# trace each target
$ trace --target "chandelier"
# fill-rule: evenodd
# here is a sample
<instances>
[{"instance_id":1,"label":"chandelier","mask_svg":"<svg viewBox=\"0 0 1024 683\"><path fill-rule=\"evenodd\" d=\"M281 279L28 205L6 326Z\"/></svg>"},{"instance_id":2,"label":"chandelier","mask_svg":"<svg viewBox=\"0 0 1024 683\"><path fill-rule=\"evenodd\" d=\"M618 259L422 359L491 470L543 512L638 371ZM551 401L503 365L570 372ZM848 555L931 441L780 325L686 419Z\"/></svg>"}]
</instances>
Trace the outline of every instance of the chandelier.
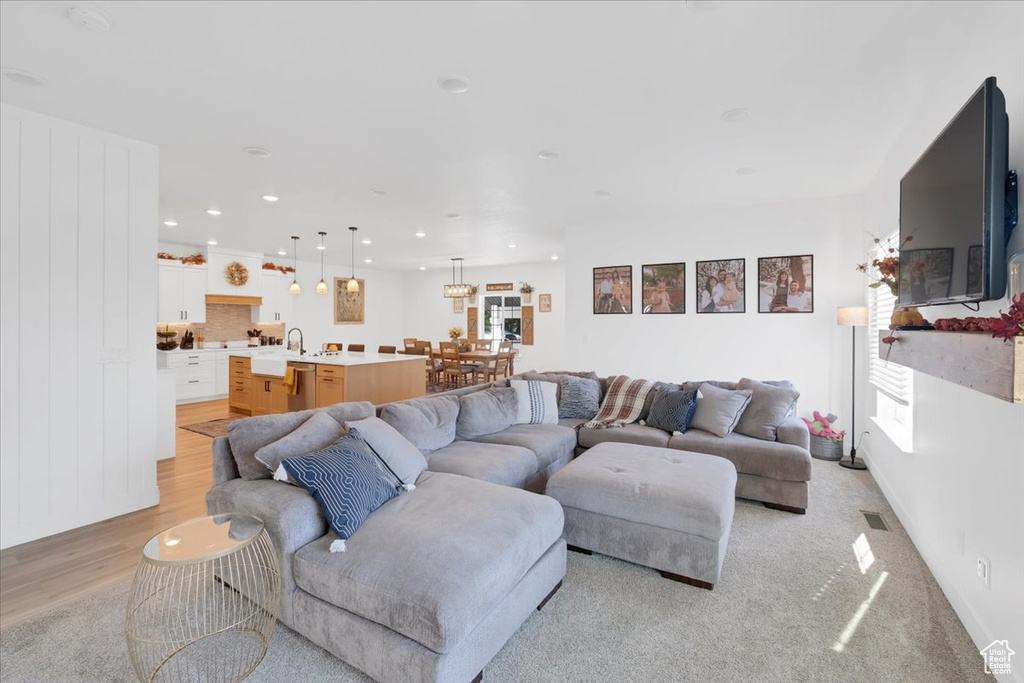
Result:
<instances>
[{"instance_id":1,"label":"chandelier","mask_svg":"<svg viewBox=\"0 0 1024 683\"><path fill-rule=\"evenodd\" d=\"M464 298L470 296L473 288L473 285L464 284L463 279L463 257L451 258L453 271L452 283L444 285L444 298ZM458 279L456 282L456 262L458 262Z\"/></svg>"}]
</instances>

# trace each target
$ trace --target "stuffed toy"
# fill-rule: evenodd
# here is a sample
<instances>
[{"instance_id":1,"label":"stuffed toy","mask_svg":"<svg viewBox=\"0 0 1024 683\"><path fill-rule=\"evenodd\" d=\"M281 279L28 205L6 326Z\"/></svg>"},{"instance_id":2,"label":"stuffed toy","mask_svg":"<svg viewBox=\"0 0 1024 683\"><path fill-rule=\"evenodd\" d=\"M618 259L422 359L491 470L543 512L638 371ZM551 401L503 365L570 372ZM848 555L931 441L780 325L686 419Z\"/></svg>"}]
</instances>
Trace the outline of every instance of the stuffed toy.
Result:
<instances>
[{"instance_id":1,"label":"stuffed toy","mask_svg":"<svg viewBox=\"0 0 1024 683\"><path fill-rule=\"evenodd\" d=\"M802 418L812 435L837 440L842 440L845 436L845 430L841 431L835 431L832 426L839 418L835 415L830 413L823 417L818 411L814 411L813 416L813 421L806 418Z\"/></svg>"}]
</instances>

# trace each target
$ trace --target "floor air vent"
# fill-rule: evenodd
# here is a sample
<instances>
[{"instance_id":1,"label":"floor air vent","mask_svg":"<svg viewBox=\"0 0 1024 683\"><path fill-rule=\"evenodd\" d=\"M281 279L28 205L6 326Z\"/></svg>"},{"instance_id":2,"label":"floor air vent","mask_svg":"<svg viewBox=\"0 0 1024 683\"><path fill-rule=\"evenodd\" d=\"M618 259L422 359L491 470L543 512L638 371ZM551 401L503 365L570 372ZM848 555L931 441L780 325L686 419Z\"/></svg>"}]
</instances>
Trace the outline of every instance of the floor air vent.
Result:
<instances>
[{"instance_id":1,"label":"floor air vent","mask_svg":"<svg viewBox=\"0 0 1024 683\"><path fill-rule=\"evenodd\" d=\"M889 530L883 519L879 513L866 511L861 510L870 528L876 530L888 531Z\"/></svg>"}]
</instances>

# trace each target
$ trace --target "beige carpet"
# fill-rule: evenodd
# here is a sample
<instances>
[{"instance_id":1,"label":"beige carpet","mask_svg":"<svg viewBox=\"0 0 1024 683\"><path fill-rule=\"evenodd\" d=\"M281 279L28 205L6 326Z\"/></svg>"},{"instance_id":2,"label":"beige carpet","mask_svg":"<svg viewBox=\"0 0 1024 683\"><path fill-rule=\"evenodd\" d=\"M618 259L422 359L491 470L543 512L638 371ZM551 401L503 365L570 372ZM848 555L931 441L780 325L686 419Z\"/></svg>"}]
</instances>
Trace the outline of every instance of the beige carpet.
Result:
<instances>
[{"instance_id":1,"label":"beige carpet","mask_svg":"<svg viewBox=\"0 0 1024 683\"><path fill-rule=\"evenodd\" d=\"M987 680L979 654L868 473L845 471L832 462L815 461L811 511L805 517L771 510L740 500L721 582L710 592L664 580L652 570L604 557L569 554L568 573L561 591L526 623L484 671L486 681L587 681L814 682L966 683ZM128 585L123 585L0 632L0 678L6 683L44 682L131 681L122 628ZM367 678L284 627L277 628L266 658L249 681L363 681ZM852 546L862 533L870 547L874 561L862 574ZM859 510L880 511L892 531L870 530Z\"/></svg>"}]
</instances>

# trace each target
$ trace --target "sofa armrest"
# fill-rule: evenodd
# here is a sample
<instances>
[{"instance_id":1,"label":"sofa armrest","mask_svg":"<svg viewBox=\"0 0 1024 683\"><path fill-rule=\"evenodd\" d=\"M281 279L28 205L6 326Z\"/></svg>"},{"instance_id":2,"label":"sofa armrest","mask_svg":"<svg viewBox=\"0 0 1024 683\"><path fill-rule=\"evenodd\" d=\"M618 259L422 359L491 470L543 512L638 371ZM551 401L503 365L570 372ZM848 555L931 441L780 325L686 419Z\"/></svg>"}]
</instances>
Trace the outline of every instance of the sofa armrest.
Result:
<instances>
[{"instance_id":1,"label":"sofa armrest","mask_svg":"<svg viewBox=\"0 0 1024 683\"><path fill-rule=\"evenodd\" d=\"M212 449L213 473L213 484L216 485L230 480L239 478L240 474L229 444L227 437L218 437L213 440Z\"/></svg>"},{"instance_id":2,"label":"sofa armrest","mask_svg":"<svg viewBox=\"0 0 1024 683\"><path fill-rule=\"evenodd\" d=\"M296 587L292 573L293 555L298 549L324 536L327 532L327 523L317 503L303 488L267 479L251 481L237 478L214 486L206 495L208 514L240 513L255 516L264 522L278 557L282 579L282 620L287 624L291 624L291 596Z\"/></svg>"},{"instance_id":3,"label":"sofa armrest","mask_svg":"<svg viewBox=\"0 0 1024 683\"><path fill-rule=\"evenodd\" d=\"M794 416L786 418L779 426L777 432L777 442L795 445L809 451L809 433L806 425L803 420Z\"/></svg>"}]
</instances>

